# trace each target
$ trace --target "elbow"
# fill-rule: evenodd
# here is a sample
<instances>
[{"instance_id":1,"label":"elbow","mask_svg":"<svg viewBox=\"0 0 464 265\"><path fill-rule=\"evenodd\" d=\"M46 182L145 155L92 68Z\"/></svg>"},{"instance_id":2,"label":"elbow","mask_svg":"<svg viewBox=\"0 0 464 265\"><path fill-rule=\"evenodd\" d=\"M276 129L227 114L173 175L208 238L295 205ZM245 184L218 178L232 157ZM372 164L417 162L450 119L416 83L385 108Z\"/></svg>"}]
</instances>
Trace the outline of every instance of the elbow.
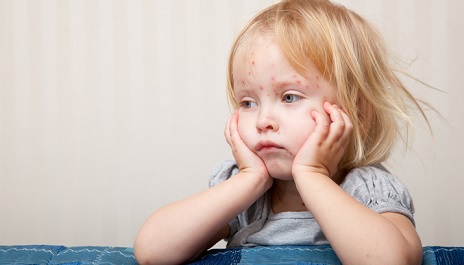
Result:
<instances>
[{"instance_id":1,"label":"elbow","mask_svg":"<svg viewBox=\"0 0 464 265\"><path fill-rule=\"evenodd\" d=\"M410 247L406 247L399 249L394 247L395 251L390 252L388 255L384 255L382 259L381 257L381 262L374 264L381 264L404 265L418 265L422 264L422 255L423 255L421 246L417 247L418 246L411 247L413 246L408 246ZM371 263L369 264L373 264L375 263Z\"/></svg>"},{"instance_id":2,"label":"elbow","mask_svg":"<svg viewBox=\"0 0 464 265\"><path fill-rule=\"evenodd\" d=\"M363 264L369 265L367 264L404 265L418 265L422 264L422 247L410 247L399 244L397 245L391 245L382 247L378 246L372 251L367 252L350 253L355 255L343 256L338 256L343 264L354 264L358 265Z\"/></svg>"},{"instance_id":3,"label":"elbow","mask_svg":"<svg viewBox=\"0 0 464 265\"><path fill-rule=\"evenodd\" d=\"M136 240L133 250L134 252L134 256L138 264L143 265L156 265L161 264L165 265L174 264L181 264L185 263L188 259L178 251L168 250L162 245L151 244L147 244Z\"/></svg>"},{"instance_id":4,"label":"elbow","mask_svg":"<svg viewBox=\"0 0 464 265\"><path fill-rule=\"evenodd\" d=\"M403 246L405 247L398 249L397 247L394 252L388 253L391 255L386 255L387 259L384 259L384 263L378 263L381 264L387 264L410 265L418 265L422 264L422 248L419 244L419 246Z\"/></svg>"},{"instance_id":5,"label":"elbow","mask_svg":"<svg viewBox=\"0 0 464 265\"><path fill-rule=\"evenodd\" d=\"M402 251L401 256L403 259L403 263L400 264L407 264L418 265L422 264L423 254L422 244L420 238L417 236L415 240L411 240L405 245L407 246L402 247L400 251Z\"/></svg>"},{"instance_id":6,"label":"elbow","mask_svg":"<svg viewBox=\"0 0 464 265\"><path fill-rule=\"evenodd\" d=\"M163 255L159 253L156 249L149 248L135 244L134 247L134 256L137 262L137 264L143 265L147 265L168 264L176 264L172 261L167 260L167 254Z\"/></svg>"},{"instance_id":7,"label":"elbow","mask_svg":"<svg viewBox=\"0 0 464 265\"><path fill-rule=\"evenodd\" d=\"M419 245L407 253L404 253L403 258L404 256L404 263L402 264L414 264L418 265L422 264L423 254L421 245Z\"/></svg>"},{"instance_id":8,"label":"elbow","mask_svg":"<svg viewBox=\"0 0 464 265\"><path fill-rule=\"evenodd\" d=\"M169 264L173 262L167 261L168 255L162 255L160 248L156 246L156 243L151 242L147 242L144 238L138 235L133 248L134 256L138 264L143 265Z\"/></svg>"},{"instance_id":9,"label":"elbow","mask_svg":"<svg viewBox=\"0 0 464 265\"><path fill-rule=\"evenodd\" d=\"M419 253L421 254L411 253L397 253L396 257L392 258L384 263L381 264L409 265L418 265L422 264L422 252Z\"/></svg>"},{"instance_id":10,"label":"elbow","mask_svg":"<svg viewBox=\"0 0 464 265\"><path fill-rule=\"evenodd\" d=\"M136 241L134 245L134 256L138 264L142 265L161 264L161 262L157 262L158 260L156 256L148 249L138 242Z\"/></svg>"},{"instance_id":11,"label":"elbow","mask_svg":"<svg viewBox=\"0 0 464 265\"><path fill-rule=\"evenodd\" d=\"M369 265L372 264L376 264L407 265L420 265L422 262L422 252L420 256L410 253L404 254L406 253L400 253L396 253L391 255L373 257L369 255L366 255L365 258L360 259L359 257L351 260L342 260L342 264L354 264L358 265L363 264Z\"/></svg>"}]
</instances>

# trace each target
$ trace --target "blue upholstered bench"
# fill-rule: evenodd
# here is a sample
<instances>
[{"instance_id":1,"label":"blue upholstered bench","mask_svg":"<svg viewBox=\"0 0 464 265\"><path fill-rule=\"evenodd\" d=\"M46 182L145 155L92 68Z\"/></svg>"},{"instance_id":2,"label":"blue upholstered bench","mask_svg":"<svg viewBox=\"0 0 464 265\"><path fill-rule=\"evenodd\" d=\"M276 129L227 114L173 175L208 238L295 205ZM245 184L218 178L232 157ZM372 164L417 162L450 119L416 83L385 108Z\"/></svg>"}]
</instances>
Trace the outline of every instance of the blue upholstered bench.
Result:
<instances>
[{"instance_id":1,"label":"blue upholstered bench","mask_svg":"<svg viewBox=\"0 0 464 265\"><path fill-rule=\"evenodd\" d=\"M127 264L137 264L134 258L132 248L116 247L103 247L99 246L89 247L73 247L42 245L23 245L21 246L0 246L0 264L29 264L67 265L108 264L120 265ZM247 248L225 249L213 249L208 251L196 261L191 263L192 265L209 264L289 264L308 265L341 264L331 247L327 245L321 246L279 246ZM430 265L447 264L464 264L464 247L450 247L428 246L423 248L423 264Z\"/></svg>"}]
</instances>

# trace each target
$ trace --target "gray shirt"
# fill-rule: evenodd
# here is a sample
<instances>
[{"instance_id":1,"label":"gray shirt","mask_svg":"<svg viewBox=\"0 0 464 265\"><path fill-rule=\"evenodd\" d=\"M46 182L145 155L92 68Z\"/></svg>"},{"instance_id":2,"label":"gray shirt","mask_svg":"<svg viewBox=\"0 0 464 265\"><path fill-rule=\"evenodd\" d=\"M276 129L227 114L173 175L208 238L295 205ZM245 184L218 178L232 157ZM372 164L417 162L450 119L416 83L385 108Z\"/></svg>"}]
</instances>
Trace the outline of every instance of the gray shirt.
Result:
<instances>
[{"instance_id":1,"label":"gray shirt","mask_svg":"<svg viewBox=\"0 0 464 265\"><path fill-rule=\"evenodd\" d=\"M230 234L226 241L228 241L227 247L234 247L266 245L304 245L329 244L318 224L310 212L286 212L275 214L271 211L269 200L269 193L267 192L247 209L229 222ZM364 205L378 213L393 212L402 214L409 218L414 224L414 208L412 199L405 185L397 178L391 174L381 165L376 165L352 169L340 186L346 192ZM228 179L239 172L235 161L228 160L220 163L212 173L209 179L209 185L214 186Z\"/></svg>"}]
</instances>

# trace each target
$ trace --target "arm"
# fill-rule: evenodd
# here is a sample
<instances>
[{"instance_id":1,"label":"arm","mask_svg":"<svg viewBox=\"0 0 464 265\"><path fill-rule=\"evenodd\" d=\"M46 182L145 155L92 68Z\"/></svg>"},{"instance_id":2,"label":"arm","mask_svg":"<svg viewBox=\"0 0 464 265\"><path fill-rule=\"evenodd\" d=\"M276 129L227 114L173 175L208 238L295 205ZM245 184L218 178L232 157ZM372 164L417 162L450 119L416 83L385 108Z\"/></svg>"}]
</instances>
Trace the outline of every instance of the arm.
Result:
<instances>
[{"instance_id":1,"label":"arm","mask_svg":"<svg viewBox=\"0 0 464 265\"><path fill-rule=\"evenodd\" d=\"M205 191L188 198L161 208L153 213L143 225L135 241L134 250L135 257L140 264L179 264L192 259L200 254L206 249L228 235L228 221L248 207L262 195L267 189L266 181L241 173L224 182Z\"/></svg>"},{"instance_id":2,"label":"arm","mask_svg":"<svg viewBox=\"0 0 464 265\"><path fill-rule=\"evenodd\" d=\"M315 113L313 117L316 121L316 129L302 148L295 159L293 167L294 178L300 194L308 209L316 219L325 235L343 264L420 264L422 255L420 240L411 222L401 214L392 213L378 214L360 203L350 196L331 179L335 174L338 163L345 150L351 131L352 124L346 114L336 107L326 103L324 107L330 117Z\"/></svg>"},{"instance_id":3,"label":"arm","mask_svg":"<svg viewBox=\"0 0 464 265\"><path fill-rule=\"evenodd\" d=\"M297 186L308 209L312 213L343 264L420 264L422 255L420 240L411 222L404 215L393 213L378 214L360 203L346 193L333 181L325 175L309 173L298 177Z\"/></svg>"},{"instance_id":4,"label":"arm","mask_svg":"<svg viewBox=\"0 0 464 265\"><path fill-rule=\"evenodd\" d=\"M269 189L272 184L272 180L263 166L260 159L256 160L257 156L246 147L238 134L237 127L238 116L234 115L229 122L226 128L225 134L240 167L240 173L224 182L183 200L163 207L154 212L143 225L138 234L134 246L134 254L139 264L177 264L192 260L221 239L225 238L229 234L228 221L246 209Z\"/></svg>"}]
</instances>

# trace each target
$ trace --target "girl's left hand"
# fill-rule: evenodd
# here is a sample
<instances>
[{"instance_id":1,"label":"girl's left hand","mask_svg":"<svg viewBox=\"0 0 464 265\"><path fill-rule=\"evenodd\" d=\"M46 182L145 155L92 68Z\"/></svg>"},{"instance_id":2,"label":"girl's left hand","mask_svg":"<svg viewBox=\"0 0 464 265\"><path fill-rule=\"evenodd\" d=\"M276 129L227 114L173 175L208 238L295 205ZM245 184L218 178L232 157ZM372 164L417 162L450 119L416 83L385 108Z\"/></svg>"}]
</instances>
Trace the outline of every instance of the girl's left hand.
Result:
<instances>
[{"instance_id":1,"label":"girl's left hand","mask_svg":"<svg viewBox=\"0 0 464 265\"><path fill-rule=\"evenodd\" d=\"M292 168L292 172L294 176L302 173L315 172L324 174L332 178L338 172L338 165L347 148L353 128L353 126L347 114L336 105L325 102L323 107L328 116L313 110L311 117L316 121L316 127L299 151L294 160Z\"/></svg>"}]
</instances>

